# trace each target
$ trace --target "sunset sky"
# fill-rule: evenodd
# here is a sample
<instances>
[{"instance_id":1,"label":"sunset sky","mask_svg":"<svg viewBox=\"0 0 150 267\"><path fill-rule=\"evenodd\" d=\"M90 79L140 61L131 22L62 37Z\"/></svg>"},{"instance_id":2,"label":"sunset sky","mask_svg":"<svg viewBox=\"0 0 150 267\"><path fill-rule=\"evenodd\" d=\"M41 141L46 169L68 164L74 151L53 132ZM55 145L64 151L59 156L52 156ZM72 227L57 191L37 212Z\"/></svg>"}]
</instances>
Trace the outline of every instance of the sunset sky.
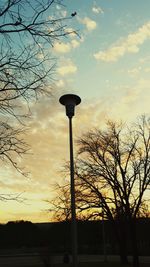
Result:
<instances>
[{"instance_id":1,"label":"sunset sky","mask_svg":"<svg viewBox=\"0 0 150 267\"><path fill-rule=\"evenodd\" d=\"M21 194L22 198L26 199L22 204L14 201L0 202L0 222L4 223L11 220L29 220L33 222L42 222L50 220L50 215L46 211L50 206L43 200L50 199L54 196L53 185L55 182L62 183L65 178L62 171L65 161L69 159L68 134L68 121L65 115L64 107L59 104L59 98L62 94L69 93L74 93L79 95L82 100L81 104L76 108L76 115L73 121L75 139L90 128L97 127L103 127L104 123L107 119L120 120L130 123L143 113L150 114L150 13L150 0L127 0L123 1L117 0L99 0L95 1L89 0L64 0L64 6L56 5L54 12L62 16L67 17L72 13L76 11L77 15L70 20L66 20L66 24L68 29L77 31L78 35L72 34L68 37L56 42L49 50L53 57L57 58L57 65L55 73L55 86L51 100L43 96L39 102L32 106L33 116L28 122L29 129L25 137L26 141L31 145L31 153L20 160L20 165L25 167L26 171L30 172L28 178L24 177L13 169L10 165L0 162L1 171L0 176L0 189L1 193Z\"/></svg>"}]
</instances>

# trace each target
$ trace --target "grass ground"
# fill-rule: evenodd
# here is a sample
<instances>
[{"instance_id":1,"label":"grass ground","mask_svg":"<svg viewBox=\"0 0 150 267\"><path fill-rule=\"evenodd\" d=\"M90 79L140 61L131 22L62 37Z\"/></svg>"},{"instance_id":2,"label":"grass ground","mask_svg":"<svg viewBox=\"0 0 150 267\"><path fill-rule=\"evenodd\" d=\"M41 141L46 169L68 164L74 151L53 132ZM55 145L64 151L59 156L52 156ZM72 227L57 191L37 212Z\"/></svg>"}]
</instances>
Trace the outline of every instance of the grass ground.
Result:
<instances>
[{"instance_id":1,"label":"grass ground","mask_svg":"<svg viewBox=\"0 0 150 267\"><path fill-rule=\"evenodd\" d=\"M97 263L99 262L94 263L90 262L91 263L80 263L79 262L78 267L119 267L123 266L119 264L121 263L113 262L101 262ZM70 264L55 264L54 267L72 267L72 265ZM150 263L140 263L140 267L150 267ZM132 267L132 264L128 265L124 265L123 267Z\"/></svg>"}]
</instances>

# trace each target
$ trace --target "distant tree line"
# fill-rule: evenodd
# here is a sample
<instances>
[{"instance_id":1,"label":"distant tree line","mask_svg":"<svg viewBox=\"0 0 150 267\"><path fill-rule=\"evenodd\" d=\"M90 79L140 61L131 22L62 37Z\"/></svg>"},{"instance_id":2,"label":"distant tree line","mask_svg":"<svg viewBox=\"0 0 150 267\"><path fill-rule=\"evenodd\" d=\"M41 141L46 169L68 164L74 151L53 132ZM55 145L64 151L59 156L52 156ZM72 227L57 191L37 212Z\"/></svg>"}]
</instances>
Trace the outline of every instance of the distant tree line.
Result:
<instances>
[{"instance_id":1,"label":"distant tree line","mask_svg":"<svg viewBox=\"0 0 150 267\"><path fill-rule=\"evenodd\" d=\"M59 253L63 254L67 253L71 253L71 225L70 221L60 222L54 223L38 224L34 224L28 221L17 221L13 222L9 222L4 225L0 225L0 247L2 252L2 249L31 249L36 251L40 251L43 249L48 248L48 253ZM102 220L98 221L78 221L78 246L80 254L93 254L104 255L104 249L106 254L119 255L119 249L118 245L114 231L112 231L112 227L111 223L107 220L103 221ZM139 255L146 255L150 256L150 237L149 233L150 223L150 219L143 219L137 219L137 243L139 251ZM132 254L132 250L131 243L129 236L127 236L128 245L127 254L130 255Z\"/></svg>"},{"instance_id":2,"label":"distant tree line","mask_svg":"<svg viewBox=\"0 0 150 267\"><path fill-rule=\"evenodd\" d=\"M39 235L40 233L37 227L32 223L28 221L18 221L12 222L11 221L6 224L2 225L1 223L0 228L0 247L3 248L13 248L28 247L33 246L38 244Z\"/></svg>"}]
</instances>

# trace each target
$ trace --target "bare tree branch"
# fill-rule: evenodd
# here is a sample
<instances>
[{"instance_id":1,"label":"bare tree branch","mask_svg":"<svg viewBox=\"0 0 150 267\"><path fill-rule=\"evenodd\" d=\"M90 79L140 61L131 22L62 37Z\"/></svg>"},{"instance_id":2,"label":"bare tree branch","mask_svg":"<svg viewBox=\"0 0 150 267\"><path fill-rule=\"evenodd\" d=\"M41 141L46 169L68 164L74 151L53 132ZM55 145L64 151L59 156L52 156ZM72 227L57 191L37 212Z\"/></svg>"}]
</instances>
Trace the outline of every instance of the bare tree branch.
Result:
<instances>
[{"instance_id":1,"label":"bare tree branch","mask_svg":"<svg viewBox=\"0 0 150 267\"><path fill-rule=\"evenodd\" d=\"M23 138L24 129L22 127L26 125L27 119L31 114L30 104L31 106L34 100L38 100L38 98L44 94L51 98L54 85L55 63L55 59L51 56L51 52L54 42L60 40L72 32L67 30L67 21L73 17L61 17L61 13L56 11L56 5L63 7L63 0L5 0L0 2L0 86L0 160L8 162L18 171L26 176L26 172L18 166L18 158L28 152L28 147Z\"/></svg>"},{"instance_id":2,"label":"bare tree branch","mask_svg":"<svg viewBox=\"0 0 150 267\"><path fill-rule=\"evenodd\" d=\"M88 132L78 140L79 149L75 167L76 203L77 217L79 213L82 218L90 219L95 218L100 219L103 212L105 218L112 222L119 244L122 261L127 260L126 248L125 244L127 240L127 235L129 235L131 239L133 258L133 266L138 267L138 258L136 238L136 228L135 219L148 214L148 208L147 204L149 200L145 197L145 193L150 183L150 120L143 115L136 124L134 124L129 128L122 124L118 124L113 122L108 122L106 130L96 130ZM57 214L62 215L62 210L60 210L61 200L60 198L59 206L57 206Z\"/></svg>"}]
</instances>

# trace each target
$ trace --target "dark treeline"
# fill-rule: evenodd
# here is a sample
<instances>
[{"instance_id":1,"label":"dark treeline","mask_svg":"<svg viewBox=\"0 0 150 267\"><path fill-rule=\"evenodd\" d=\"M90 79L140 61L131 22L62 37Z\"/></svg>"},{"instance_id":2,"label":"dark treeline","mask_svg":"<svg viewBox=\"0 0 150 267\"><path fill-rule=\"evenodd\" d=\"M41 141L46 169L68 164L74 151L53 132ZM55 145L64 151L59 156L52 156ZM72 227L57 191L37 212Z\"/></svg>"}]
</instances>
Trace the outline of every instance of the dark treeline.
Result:
<instances>
[{"instance_id":1,"label":"dark treeline","mask_svg":"<svg viewBox=\"0 0 150 267\"><path fill-rule=\"evenodd\" d=\"M18 248L24 246L32 246L37 245L39 241L38 240L40 236L40 233L38 228L32 223L28 221L11 221L6 224L1 224L0 227L0 248Z\"/></svg>"},{"instance_id":2,"label":"dark treeline","mask_svg":"<svg viewBox=\"0 0 150 267\"><path fill-rule=\"evenodd\" d=\"M70 222L43 223L34 224L28 221L17 221L13 222L9 222L6 224L0 226L0 249L22 248L49 247L49 250L53 253L62 253L71 251L71 227ZM114 233L112 229L109 221L78 221L78 243L79 253L87 254L103 254L105 249L107 254L118 254L119 249L116 240ZM150 219L137 219L137 234L138 232L137 241L140 255L150 255ZM128 256L131 252L130 243L130 237L128 237Z\"/></svg>"}]
</instances>

